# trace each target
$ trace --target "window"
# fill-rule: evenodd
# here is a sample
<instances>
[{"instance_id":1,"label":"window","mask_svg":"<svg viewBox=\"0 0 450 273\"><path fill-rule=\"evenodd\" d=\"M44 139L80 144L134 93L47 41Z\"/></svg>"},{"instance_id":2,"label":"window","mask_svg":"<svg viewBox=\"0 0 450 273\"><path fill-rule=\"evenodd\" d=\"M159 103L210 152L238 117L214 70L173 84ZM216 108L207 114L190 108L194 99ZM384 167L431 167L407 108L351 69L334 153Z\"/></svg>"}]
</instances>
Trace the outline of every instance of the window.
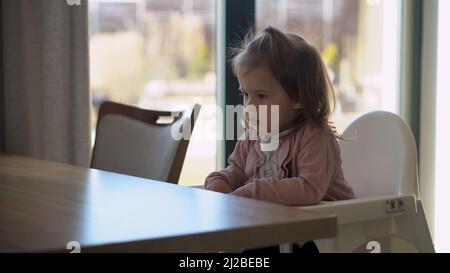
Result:
<instances>
[{"instance_id":1,"label":"window","mask_svg":"<svg viewBox=\"0 0 450 273\"><path fill-rule=\"evenodd\" d=\"M256 19L257 31L270 25L301 35L321 52L335 89L337 103L333 119L340 133L356 117L365 112L376 110L384 110L399 113L399 74L400 0L271 0L256 0Z\"/></svg>"},{"instance_id":2,"label":"window","mask_svg":"<svg viewBox=\"0 0 450 273\"><path fill-rule=\"evenodd\" d=\"M213 127L207 133L215 134L216 117L214 112L208 110L208 105L216 105L215 78L215 1L201 0L90 0L90 52L91 86L93 98L92 104L97 111L102 100L111 100L144 108L180 110L191 106L196 102L203 105L187 153L179 184L201 184L208 173L216 169L216 136L210 136L206 139L197 135L203 132L197 128ZM92 125L96 124L96 110L94 112Z\"/></svg>"},{"instance_id":3,"label":"window","mask_svg":"<svg viewBox=\"0 0 450 273\"><path fill-rule=\"evenodd\" d=\"M450 221L448 215L448 210L450 206L448 195L450 191L450 186L448 178L448 158L450 150L450 143L449 145L450 133L448 118L450 115L450 110L447 104L450 100L450 81L448 75L448 66L450 63L450 36L447 28L450 24L450 1L439 1L438 28L437 68L436 113L436 123L435 170L435 194L436 198L435 205L435 246L437 252L450 252Z\"/></svg>"}]
</instances>

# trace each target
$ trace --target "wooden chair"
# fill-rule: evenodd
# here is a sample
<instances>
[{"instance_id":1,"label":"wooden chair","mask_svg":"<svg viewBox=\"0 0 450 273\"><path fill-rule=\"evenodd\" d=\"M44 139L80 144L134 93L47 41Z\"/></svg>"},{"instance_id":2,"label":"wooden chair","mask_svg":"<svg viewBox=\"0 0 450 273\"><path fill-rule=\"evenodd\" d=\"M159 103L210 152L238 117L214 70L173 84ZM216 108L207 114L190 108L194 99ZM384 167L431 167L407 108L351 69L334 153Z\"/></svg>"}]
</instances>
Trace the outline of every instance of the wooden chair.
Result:
<instances>
[{"instance_id":1,"label":"wooden chair","mask_svg":"<svg viewBox=\"0 0 450 273\"><path fill-rule=\"evenodd\" d=\"M185 156L193 128L201 106L196 104L190 109L176 112L148 110L109 101L102 103L99 110L95 142L91 162L91 168L103 170L135 176L169 182L177 184L179 179Z\"/></svg>"}]
</instances>

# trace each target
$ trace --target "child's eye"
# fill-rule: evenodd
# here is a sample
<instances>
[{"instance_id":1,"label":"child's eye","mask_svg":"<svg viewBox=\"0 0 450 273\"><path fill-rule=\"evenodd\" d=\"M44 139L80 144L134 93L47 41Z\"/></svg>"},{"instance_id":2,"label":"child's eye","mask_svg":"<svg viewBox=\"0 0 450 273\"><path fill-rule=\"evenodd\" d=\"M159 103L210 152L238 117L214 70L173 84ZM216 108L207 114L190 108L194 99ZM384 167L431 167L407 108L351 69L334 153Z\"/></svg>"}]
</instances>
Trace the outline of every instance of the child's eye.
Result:
<instances>
[{"instance_id":1,"label":"child's eye","mask_svg":"<svg viewBox=\"0 0 450 273\"><path fill-rule=\"evenodd\" d=\"M263 99L267 98L267 95L261 94L257 94L257 96L259 99Z\"/></svg>"},{"instance_id":2,"label":"child's eye","mask_svg":"<svg viewBox=\"0 0 450 273\"><path fill-rule=\"evenodd\" d=\"M247 97L248 96L246 92L239 92L239 95L243 97Z\"/></svg>"}]
</instances>

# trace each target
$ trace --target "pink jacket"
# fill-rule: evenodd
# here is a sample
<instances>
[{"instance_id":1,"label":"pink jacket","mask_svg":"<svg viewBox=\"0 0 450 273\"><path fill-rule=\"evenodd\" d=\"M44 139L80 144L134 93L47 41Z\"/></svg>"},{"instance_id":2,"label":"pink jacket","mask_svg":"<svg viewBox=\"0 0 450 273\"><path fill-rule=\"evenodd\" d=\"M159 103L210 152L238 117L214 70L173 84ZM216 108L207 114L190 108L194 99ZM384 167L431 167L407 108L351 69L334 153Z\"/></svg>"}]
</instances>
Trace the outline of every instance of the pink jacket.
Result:
<instances>
[{"instance_id":1,"label":"pink jacket","mask_svg":"<svg viewBox=\"0 0 450 273\"><path fill-rule=\"evenodd\" d=\"M316 204L323 200L327 201L342 200L355 198L353 190L345 180L341 164L340 151L337 141L332 132L320 127L307 123L296 131L280 139L278 148L274 155L275 162L278 169L278 177L259 178L259 169L263 161L263 155L260 148L259 141L246 139L238 140L235 149L228 159L229 166L223 170L211 173L205 180L205 189L214 190L228 186L234 195L286 205L311 205ZM220 183L227 183L227 185L220 185Z\"/></svg>"}]
</instances>

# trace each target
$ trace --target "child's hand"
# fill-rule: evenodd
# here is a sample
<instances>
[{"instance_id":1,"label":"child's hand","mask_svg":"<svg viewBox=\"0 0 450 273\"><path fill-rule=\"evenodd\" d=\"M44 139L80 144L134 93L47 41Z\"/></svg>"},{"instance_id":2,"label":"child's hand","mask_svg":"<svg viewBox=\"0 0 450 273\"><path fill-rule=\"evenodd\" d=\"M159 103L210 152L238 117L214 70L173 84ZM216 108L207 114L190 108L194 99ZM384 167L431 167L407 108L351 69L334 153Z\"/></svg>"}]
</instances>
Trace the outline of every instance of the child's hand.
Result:
<instances>
[{"instance_id":1,"label":"child's hand","mask_svg":"<svg viewBox=\"0 0 450 273\"><path fill-rule=\"evenodd\" d=\"M233 191L232 189L225 180L221 179L216 179L207 184L206 189L208 190L225 193L230 193Z\"/></svg>"},{"instance_id":2,"label":"child's hand","mask_svg":"<svg viewBox=\"0 0 450 273\"><path fill-rule=\"evenodd\" d=\"M232 192L231 194L236 196L248 198L251 198L251 196L249 196L249 192L248 192L246 187L244 186L241 187Z\"/></svg>"}]
</instances>

